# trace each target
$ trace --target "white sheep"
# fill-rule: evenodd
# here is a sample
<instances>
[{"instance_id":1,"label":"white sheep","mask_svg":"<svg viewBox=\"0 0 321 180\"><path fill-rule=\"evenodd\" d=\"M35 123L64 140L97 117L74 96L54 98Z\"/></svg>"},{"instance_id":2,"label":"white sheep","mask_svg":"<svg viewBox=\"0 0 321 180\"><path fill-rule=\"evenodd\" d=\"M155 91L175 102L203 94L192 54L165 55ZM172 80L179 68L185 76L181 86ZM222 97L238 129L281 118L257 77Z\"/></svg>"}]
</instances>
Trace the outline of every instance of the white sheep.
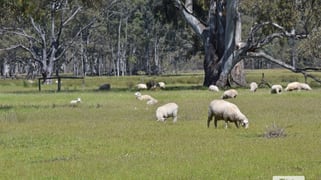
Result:
<instances>
[{"instance_id":1,"label":"white sheep","mask_svg":"<svg viewBox=\"0 0 321 180\"><path fill-rule=\"evenodd\" d=\"M305 83L296 82L292 82L290 83L289 83L285 89L285 91L289 91L298 90L298 91L303 90L312 90L310 86L309 85Z\"/></svg>"},{"instance_id":2,"label":"white sheep","mask_svg":"<svg viewBox=\"0 0 321 180\"><path fill-rule=\"evenodd\" d=\"M163 82L158 82L157 85L159 87L162 89L165 89L165 83Z\"/></svg>"},{"instance_id":3,"label":"white sheep","mask_svg":"<svg viewBox=\"0 0 321 180\"><path fill-rule=\"evenodd\" d=\"M149 95L143 95L139 92L137 92L135 93L136 99L143 101L141 100L145 100L148 102L145 104L152 105L158 103L158 101L156 99Z\"/></svg>"},{"instance_id":4,"label":"white sheep","mask_svg":"<svg viewBox=\"0 0 321 180\"><path fill-rule=\"evenodd\" d=\"M210 90L208 91L219 92L219 88L215 85L210 85L208 89Z\"/></svg>"},{"instance_id":5,"label":"white sheep","mask_svg":"<svg viewBox=\"0 0 321 180\"><path fill-rule=\"evenodd\" d=\"M166 118L171 117L173 117L173 122L175 123L177 122L178 106L176 103L170 103L163 105L157 108L156 113L156 117L157 121L160 121L165 122Z\"/></svg>"},{"instance_id":6,"label":"white sheep","mask_svg":"<svg viewBox=\"0 0 321 180\"><path fill-rule=\"evenodd\" d=\"M272 85L271 89L270 93L271 91L271 94L278 94L282 93L283 89L283 87L281 85L277 84L273 85Z\"/></svg>"},{"instance_id":7,"label":"white sheep","mask_svg":"<svg viewBox=\"0 0 321 180\"><path fill-rule=\"evenodd\" d=\"M224 92L221 98L224 99L233 98L237 98L235 97L239 94L238 93L235 89L231 89L224 91Z\"/></svg>"},{"instance_id":8,"label":"white sheep","mask_svg":"<svg viewBox=\"0 0 321 180\"><path fill-rule=\"evenodd\" d=\"M71 100L70 103L70 105L74 107L79 103L81 102L81 99L79 97L75 100Z\"/></svg>"},{"instance_id":9,"label":"white sheep","mask_svg":"<svg viewBox=\"0 0 321 180\"><path fill-rule=\"evenodd\" d=\"M257 88L258 88L258 84L255 82L251 82L250 85L250 91L252 92L256 92Z\"/></svg>"},{"instance_id":10,"label":"white sheep","mask_svg":"<svg viewBox=\"0 0 321 180\"><path fill-rule=\"evenodd\" d=\"M135 93L136 99L141 100L147 100L154 99L149 95L143 95L139 92L137 92Z\"/></svg>"},{"instance_id":11,"label":"white sheep","mask_svg":"<svg viewBox=\"0 0 321 180\"><path fill-rule=\"evenodd\" d=\"M152 105L158 103L158 100L157 100L153 98L149 100L145 103L148 105Z\"/></svg>"},{"instance_id":12,"label":"white sheep","mask_svg":"<svg viewBox=\"0 0 321 180\"><path fill-rule=\"evenodd\" d=\"M312 90L312 89L308 84L304 83L300 83L300 88L303 90Z\"/></svg>"},{"instance_id":13,"label":"white sheep","mask_svg":"<svg viewBox=\"0 0 321 180\"><path fill-rule=\"evenodd\" d=\"M147 89L147 85L142 83L138 84L136 86L138 90L143 90Z\"/></svg>"},{"instance_id":14,"label":"white sheep","mask_svg":"<svg viewBox=\"0 0 321 180\"><path fill-rule=\"evenodd\" d=\"M248 128L249 124L249 122L246 116L242 113L241 112L238 107L234 104L224 100L214 100L210 103L208 111L208 118L207 125L209 128L211 122L214 116L214 123L215 129L217 126L217 121L220 120L224 120L225 122L225 128L227 128L227 123L230 122L234 122L237 128L239 127L239 125L240 123L243 127Z\"/></svg>"}]
</instances>

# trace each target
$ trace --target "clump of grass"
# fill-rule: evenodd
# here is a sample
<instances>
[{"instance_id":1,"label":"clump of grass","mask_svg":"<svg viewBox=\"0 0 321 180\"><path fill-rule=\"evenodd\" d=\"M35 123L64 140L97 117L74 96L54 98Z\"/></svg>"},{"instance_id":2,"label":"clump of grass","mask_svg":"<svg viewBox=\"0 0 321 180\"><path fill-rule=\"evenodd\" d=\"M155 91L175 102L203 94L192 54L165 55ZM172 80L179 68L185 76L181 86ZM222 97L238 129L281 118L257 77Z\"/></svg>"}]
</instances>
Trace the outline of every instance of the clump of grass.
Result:
<instances>
[{"instance_id":1,"label":"clump of grass","mask_svg":"<svg viewBox=\"0 0 321 180\"><path fill-rule=\"evenodd\" d=\"M6 122L19 122L18 119L17 113L15 111L11 111L11 110L9 111L4 113L1 118L1 121Z\"/></svg>"},{"instance_id":2,"label":"clump of grass","mask_svg":"<svg viewBox=\"0 0 321 180\"><path fill-rule=\"evenodd\" d=\"M285 128L280 127L274 123L269 127L267 127L265 132L264 135L265 138L275 138L286 137Z\"/></svg>"}]
</instances>

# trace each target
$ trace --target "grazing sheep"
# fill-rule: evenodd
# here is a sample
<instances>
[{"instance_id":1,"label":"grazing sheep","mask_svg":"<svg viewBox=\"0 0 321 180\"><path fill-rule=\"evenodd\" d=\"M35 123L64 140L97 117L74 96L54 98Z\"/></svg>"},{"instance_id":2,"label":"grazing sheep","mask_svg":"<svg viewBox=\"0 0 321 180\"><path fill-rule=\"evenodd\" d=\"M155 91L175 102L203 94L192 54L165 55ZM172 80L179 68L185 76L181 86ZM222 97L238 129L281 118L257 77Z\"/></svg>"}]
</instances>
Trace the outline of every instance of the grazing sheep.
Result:
<instances>
[{"instance_id":1,"label":"grazing sheep","mask_svg":"<svg viewBox=\"0 0 321 180\"><path fill-rule=\"evenodd\" d=\"M289 91L298 90L298 91L303 90L312 90L310 86L308 84L304 83L296 82L291 82L293 83L289 83L285 89L285 91Z\"/></svg>"},{"instance_id":2,"label":"grazing sheep","mask_svg":"<svg viewBox=\"0 0 321 180\"><path fill-rule=\"evenodd\" d=\"M143 101L141 100L147 100L147 103L145 104L152 105L158 103L158 101L154 98L149 95L143 95L139 92L137 92L135 93L136 99Z\"/></svg>"},{"instance_id":3,"label":"grazing sheep","mask_svg":"<svg viewBox=\"0 0 321 180\"><path fill-rule=\"evenodd\" d=\"M300 83L300 88L303 90L312 90L312 89L308 84L304 83Z\"/></svg>"},{"instance_id":4,"label":"grazing sheep","mask_svg":"<svg viewBox=\"0 0 321 180\"><path fill-rule=\"evenodd\" d=\"M152 105L158 103L158 100L157 100L153 98L149 100L145 103L148 105Z\"/></svg>"},{"instance_id":5,"label":"grazing sheep","mask_svg":"<svg viewBox=\"0 0 321 180\"><path fill-rule=\"evenodd\" d=\"M239 94L238 93L235 89L231 89L224 91L224 92L221 98L224 99L233 98L237 98L235 97Z\"/></svg>"},{"instance_id":6,"label":"grazing sheep","mask_svg":"<svg viewBox=\"0 0 321 180\"><path fill-rule=\"evenodd\" d=\"M159 87L162 89L165 89L165 83L163 82L158 82L157 85Z\"/></svg>"},{"instance_id":7,"label":"grazing sheep","mask_svg":"<svg viewBox=\"0 0 321 180\"><path fill-rule=\"evenodd\" d=\"M82 99L78 98L75 100L71 100L70 103L71 106L74 107L79 103L82 101L80 100Z\"/></svg>"},{"instance_id":8,"label":"grazing sheep","mask_svg":"<svg viewBox=\"0 0 321 180\"><path fill-rule=\"evenodd\" d=\"M157 83L153 80L149 80L146 84L148 90L152 90L156 89Z\"/></svg>"},{"instance_id":9,"label":"grazing sheep","mask_svg":"<svg viewBox=\"0 0 321 180\"><path fill-rule=\"evenodd\" d=\"M141 100L147 100L154 99L149 95L143 95L139 92L137 92L135 93L136 99Z\"/></svg>"},{"instance_id":10,"label":"grazing sheep","mask_svg":"<svg viewBox=\"0 0 321 180\"><path fill-rule=\"evenodd\" d=\"M138 90L143 90L147 89L147 85L142 83L138 84L136 86Z\"/></svg>"},{"instance_id":11,"label":"grazing sheep","mask_svg":"<svg viewBox=\"0 0 321 180\"><path fill-rule=\"evenodd\" d=\"M209 87L209 91L219 92L219 88L215 85L210 85Z\"/></svg>"},{"instance_id":12,"label":"grazing sheep","mask_svg":"<svg viewBox=\"0 0 321 180\"><path fill-rule=\"evenodd\" d=\"M250 85L250 91L252 92L256 92L256 91L258 87L257 83L255 82L251 82Z\"/></svg>"},{"instance_id":13,"label":"grazing sheep","mask_svg":"<svg viewBox=\"0 0 321 180\"><path fill-rule=\"evenodd\" d=\"M248 128L249 124L249 122L247 118L239 109L235 104L228 102L224 100L214 100L210 103L208 111L208 118L207 125L209 128L211 122L214 116L214 121L215 129L217 126L217 121L220 120L224 120L225 122L225 128L227 128L227 124L229 120L229 122L234 122L237 128L239 127L239 122L243 127Z\"/></svg>"},{"instance_id":14,"label":"grazing sheep","mask_svg":"<svg viewBox=\"0 0 321 180\"><path fill-rule=\"evenodd\" d=\"M277 85L272 85L271 90L271 94L278 94L282 93L283 89L284 88L280 85L276 84Z\"/></svg>"},{"instance_id":15,"label":"grazing sheep","mask_svg":"<svg viewBox=\"0 0 321 180\"><path fill-rule=\"evenodd\" d=\"M156 113L156 117L158 122L159 121L165 122L166 118L171 117L173 117L173 122L175 123L177 122L178 106L176 103L170 103L163 105L157 108Z\"/></svg>"},{"instance_id":16,"label":"grazing sheep","mask_svg":"<svg viewBox=\"0 0 321 180\"><path fill-rule=\"evenodd\" d=\"M34 84L36 82L34 80L30 80L30 79L26 81L30 84Z\"/></svg>"}]
</instances>

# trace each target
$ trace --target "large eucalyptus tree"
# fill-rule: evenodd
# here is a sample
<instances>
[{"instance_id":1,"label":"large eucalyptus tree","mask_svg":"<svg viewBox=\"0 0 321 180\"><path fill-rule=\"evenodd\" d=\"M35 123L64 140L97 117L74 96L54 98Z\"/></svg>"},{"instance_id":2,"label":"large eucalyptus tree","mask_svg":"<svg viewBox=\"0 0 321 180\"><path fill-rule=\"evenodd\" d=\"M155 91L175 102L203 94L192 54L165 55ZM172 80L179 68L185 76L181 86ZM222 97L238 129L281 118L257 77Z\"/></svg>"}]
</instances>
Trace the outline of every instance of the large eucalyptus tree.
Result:
<instances>
[{"instance_id":1,"label":"large eucalyptus tree","mask_svg":"<svg viewBox=\"0 0 321 180\"><path fill-rule=\"evenodd\" d=\"M181 0L176 0L176 5L188 23L193 29L202 39L205 51L204 68L205 73L204 86L208 86L212 84L216 84L219 86L224 86L229 85L229 75L235 65L241 61L242 57L246 52L240 45L241 36L240 15L238 11L238 0L220 1L211 0L209 6L207 22L203 22L193 14L193 0L186 0L184 4ZM234 69L234 75L233 80L242 85L246 84L242 64L238 64L238 67Z\"/></svg>"},{"instance_id":2,"label":"large eucalyptus tree","mask_svg":"<svg viewBox=\"0 0 321 180\"><path fill-rule=\"evenodd\" d=\"M199 1L208 6L208 16L205 23L193 13L193 4L196 2L192 0L173 0L176 6L179 10L186 21L203 41L205 53L204 65L205 77L203 85L208 87L211 83L222 87L230 85L228 80L232 80L244 86L245 80L242 64L238 63L243 59L247 57L264 58L294 72L300 72L318 81L318 79L310 75L303 69L299 69L293 64L287 64L284 60L276 58L270 55L263 48L270 44L276 39L288 39L297 40L307 38L310 31L321 25L315 16L319 16L315 7L320 7L320 2L312 0L293 1L275 1L271 2L247 0L217 0ZM250 29L247 37L242 42L241 35L242 31L241 26L241 19L239 9L241 2L250 6L246 7L251 14L254 14L252 18L256 21ZM269 9L269 7L263 5L275 5L273 9ZM262 12L257 11L258 7L262 8ZM298 24L303 24L303 27L298 26ZM315 23L311 25L313 19Z\"/></svg>"}]
</instances>

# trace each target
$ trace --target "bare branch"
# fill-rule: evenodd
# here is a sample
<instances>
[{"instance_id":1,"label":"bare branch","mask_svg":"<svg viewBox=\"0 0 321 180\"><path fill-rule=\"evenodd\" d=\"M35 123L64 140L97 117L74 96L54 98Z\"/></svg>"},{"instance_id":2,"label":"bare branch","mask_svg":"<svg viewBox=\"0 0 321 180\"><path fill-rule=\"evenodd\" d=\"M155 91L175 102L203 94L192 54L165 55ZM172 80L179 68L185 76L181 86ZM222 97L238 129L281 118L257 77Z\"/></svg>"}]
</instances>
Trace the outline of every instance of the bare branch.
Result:
<instances>
[{"instance_id":1,"label":"bare branch","mask_svg":"<svg viewBox=\"0 0 321 180\"><path fill-rule=\"evenodd\" d=\"M190 25L194 31L195 31L197 35L201 36L206 28L205 24L204 24L192 14L190 12L185 6L181 0L175 0L174 2L176 7L179 9L185 19Z\"/></svg>"},{"instance_id":2,"label":"bare branch","mask_svg":"<svg viewBox=\"0 0 321 180\"><path fill-rule=\"evenodd\" d=\"M73 38L68 44L65 48L60 47L63 45L59 45L58 49L60 48L64 49L63 50L57 58L56 56L56 61L60 59L64 54L72 45L74 42L83 31L89 28L95 23L96 19L97 18L93 18L88 24L80 29Z\"/></svg>"},{"instance_id":3,"label":"bare branch","mask_svg":"<svg viewBox=\"0 0 321 180\"><path fill-rule=\"evenodd\" d=\"M31 22L34 28L37 32L37 33L41 35L42 34L41 29L40 27L36 25L33 18L31 16L30 18Z\"/></svg>"},{"instance_id":4,"label":"bare branch","mask_svg":"<svg viewBox=\"0 0 321 180\"><path fill-rule=\"evenodd\" d=\"M13 45L10 47L0 49L0 51L6 51L18 48L21 46L19 45Z\"/></svg>"},{"instance_id":5,"label":"bare branch","mask_svg":"<svg viewBox=\"0 0 321 180\"><path fill-rule=\"evenodd\" d=\"M73 13L69 18L68 16L68 20L67 18L63 23L63 25L64 27L67 23L68 25L68 22L72 20L75 16L82 8L83 7L78 7Z\"/></svg>"},{"instance_id":6,"label":"bare branch","mask_svg":"<svg viewBox=\"0 0 321 180\"><path fill-rule=\"evenodd\" d=\"M255 58L259 57L264 58L272 62L281 66L294 72L297 72L297 70L292 66L283 62L282 60L278 59L275 58L269 55L262 51L258 52L249 52L247 53L247 57L255 57Z\"/></svg>"},{"instance_id":7,"label":"bare branch","mask_svg":"<svg viewBox=\"0 0 321 180\"><path fill-rule=\"evenodd\" d=\"M12 45L11 47L0 49L0 51L6 51L14 49L18 49L19 48L23 49L31 54L34 60L40 62L37 57L37 56L31 49L27 47L22 44L18 44L16 45Z\"/></svg>"},{"instance_id":8,"label":"bare branch","mask_svg":"<svg viewBox=\"0 0 321 180\"><path fill-rule=\"evenodd\" d=\"M283 62L282 60L278 59L275 58L269 55L262 51L258 52L249 52L247 53L248 57L259 57L264 58L268 60L285 68L295 73L300 73L304 75L306 77L308 77L320 83L321 83L321 79L318 78L313 75L308 73L305 68L301 69L295 68L295 67ZM317 68L317 69L321 69L321 68Z\"/></svg>"},{"instance_id":9,"label":"bare branch","mask_svg":"<svg viewBox=\"0 0 321 180\"><path fill-rule=\"evenodd\" d=\"M303 39L308 37L308 34L297 34L294 29L290 31L291 32L285 30L285 28L280 25L276 23L270 22L262 22L264 23L256 24L255 24L253 28L251 30L247 42L252 50L260 48L270 43L275 39L279 38L280 39L285 37L290 38L299 39ZM265 26L271 26L277 29L279 31L268 35L264 38L256 41L255 38L255 34Z\"/></svg>"},{"instance_id":10,"label":"bare branch","mask_svg":"<svg viewBox=\"0 0 321 180\"><path fill-rule=\"evenodd\" d=\"M11 34L16 35L27 38L27 39L32 40L38 42L39 42L36 38L26 33L23 29L19 28L9 28L3 27L1 30L1 35L6 34Z\"/></svg>"}]
</instances>

